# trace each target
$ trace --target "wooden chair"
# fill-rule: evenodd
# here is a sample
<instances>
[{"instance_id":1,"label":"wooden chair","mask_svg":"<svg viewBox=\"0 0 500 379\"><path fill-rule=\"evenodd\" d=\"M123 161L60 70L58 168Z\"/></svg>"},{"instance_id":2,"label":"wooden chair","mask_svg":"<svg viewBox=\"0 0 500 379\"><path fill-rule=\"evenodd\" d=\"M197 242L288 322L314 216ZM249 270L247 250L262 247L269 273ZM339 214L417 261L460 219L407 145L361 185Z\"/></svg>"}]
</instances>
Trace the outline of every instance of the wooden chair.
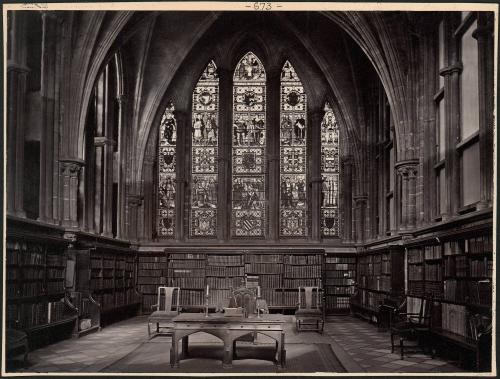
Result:
<instances>
[{"instance_id":1,"label":"wooden chair","mask_svg":"<svg viewBox=\"0 0 500 379\"><path fill-rule=\"evenodd\" d=\"M401 359L404 359L404 353L413 352L415 348L425 352L426 345L426 341L430 334L431 328L431 321L433 302L432 296L420 299L420 306L418 312L404 312L404 308L407 304L407 300L403 302L399 309L395 310L391 317L391 352L393 353L395 349L395 338L399 336L399 344ZM432 359L433 357L433 351L431 350Z\"/></svg>"},{"instance_id":2,"label":"wooden chair","mask_svg":"<svg viewBox=\"0 0 500 379\"><path fill-rule=\"evenodd\" d=\"M305 330L308 331L317 331L321 333L323 332L324 324L324 316L323 311L321 308L321 291L319 287L298 287L298 308L295 313L296 321L296 327L298 332Z\"/></svg>"},{"instance_id":3,"label":"wooden chair","mask_svg":"<svg viewBox=\"0 0 500 379\"><path fill-rule=\"evenodd\" d=\"M6 339L7 359L9 360L21 355L22 355L25 365L28 361L29 348L28 337L25 332L18 330L10 328L6 330Z\"/></svg>"},{"instance_id":4,"label":"wooden chair","mask_svg":"<svg viewBox=\"0 0 500 379\"><path fill-rule=\"evenodd\" d=\"M158 300L157 304L152 305L152 309L157 309L148 317L148 334L151 338L157 335L162 334L171 335L171 329L173 325L170 321L179 314L180 309L179 305L180 289L179 287L158 287ZM156 333L152 335L150 327L151 324L156 324Z\"/></svg>"}]
</instances>

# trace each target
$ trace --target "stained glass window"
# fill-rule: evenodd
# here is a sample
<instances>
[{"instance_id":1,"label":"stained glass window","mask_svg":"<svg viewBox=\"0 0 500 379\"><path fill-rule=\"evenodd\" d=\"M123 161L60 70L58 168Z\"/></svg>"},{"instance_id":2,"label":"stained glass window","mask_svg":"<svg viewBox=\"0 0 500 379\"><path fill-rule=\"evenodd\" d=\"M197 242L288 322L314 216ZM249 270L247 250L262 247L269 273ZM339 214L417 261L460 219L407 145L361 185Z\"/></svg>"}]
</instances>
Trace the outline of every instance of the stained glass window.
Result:
<instances>
[{"instance_id":1,"label":"stained glass window","mask_svg":"<svg viewBox=\"0 0 500 379\"><path fill-rule=\"evenodd\" d=\"M217 187L218 177L217 173L218 157L218 122L219 100L219 81L215 64L212 60L204 70L193 92L192 119L192 133L191 198L190 233L192 237L216 237L217 229Z\"/></svg>"},{"instance_id":2,"label":"stained glass window","mask_svg":"<svg viewBox=\"0 0 500 379\"><path fill-rule=\"evenodd\" d=\"M303 237L307 235L307 203L306 180L306 158L307 124L306 120L307 110L307 98L302 84L292 65L287 61L282 68L281 79L280 122L280 235L287 237Z\"/></svg>"},{"instance_id":3,"label":"stained glass window","mask_svg":"<svg viewBox=\"0 0 500 379\"><path fill-rule=\"evenodd\" d=\"M176 151L177 125L174 115L174 105L170 102L167 106L161 120L159 134L159 148L158 167L159 175L158 198L159 202L158 207L158 236L173 237L175 232L175 210L176 188Z\"/></svg>"},{"instance_id":4,"label":"stained glass window","mask_svg":"<svg viewBox=\"0 0 500 379\"><path fill-rule=\"evenodd\" d=\"M339 128L335 116L329 103L327 102L324 109L325 113L321 125L321 164L322 180L321 203L321 230L324 237L339 236L339 138Z\"/></svg>"},{"instance_id":5,"label":"stained glass window","mask_svg":"<svg viewBox=\"0 0 500 379\"><path fill-rule=\"evenodd\" d=\"M266 126L266 76L264 68L261 62L252 52L247 52L237 65L234 73L233 82L232 170L232 233L234 237L261 237L265 236L266 224L265 178Z\"/></svg>"}]
</instances>

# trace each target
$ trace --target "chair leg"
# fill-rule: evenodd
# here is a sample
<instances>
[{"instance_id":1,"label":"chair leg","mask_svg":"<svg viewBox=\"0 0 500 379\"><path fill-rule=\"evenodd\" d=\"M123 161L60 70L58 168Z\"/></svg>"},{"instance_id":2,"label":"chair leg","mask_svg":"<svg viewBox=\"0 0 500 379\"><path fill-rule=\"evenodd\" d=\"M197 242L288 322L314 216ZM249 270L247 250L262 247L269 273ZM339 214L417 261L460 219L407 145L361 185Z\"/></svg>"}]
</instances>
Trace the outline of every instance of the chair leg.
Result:
<instances>
[{"instance_id":1,"label":"chair leg","mask_svg":"<svg viewBox=\"0 0 500 379\"><path fill-rule=\"evenodd\" d=\"M158 334L160 332L159 327L159 322L157 322L156 325L156 330Z\"/></svg>"},{"instance_id":2,"label":"chair leg","mask_svg":"<svg viewBox=\"0 0 500 379\"><path fill-rule=\"evenodd\" d=\"M391 353L394 353L394 335L395 334L391 333Z\"/></svg>"},{"instance_id":3,"label":"chair leg","mask_svg":"<svg viewBox=\"0 0 500 379\"><path fill-rule=\"evenodd\" d=\"M150 323L148 320L148 336L150 337L151 336Z\"/></svg>"},{"instance_id":4,"label":"chair leg","mask_svg":"<svg viewBox=\"0 0 500 379\"><path fill-rule=\"evenodd\" d=\"M400 347L401 353L400 351L401 356L401 360L405 359L404 358L404 339L402 338L400 338Z\"/></svg>"}]
</instances>

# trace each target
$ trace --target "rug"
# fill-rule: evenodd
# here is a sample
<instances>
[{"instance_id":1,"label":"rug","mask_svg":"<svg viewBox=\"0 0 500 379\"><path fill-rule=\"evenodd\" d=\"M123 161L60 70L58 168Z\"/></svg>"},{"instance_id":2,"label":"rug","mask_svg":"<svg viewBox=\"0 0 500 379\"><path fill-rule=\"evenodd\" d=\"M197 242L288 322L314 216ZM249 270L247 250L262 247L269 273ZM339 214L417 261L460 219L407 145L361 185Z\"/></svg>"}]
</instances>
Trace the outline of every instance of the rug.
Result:
<instances>
[{"instance_id":1,"label":"rug","mask_svg":"<svg viewBox=\"0 0 500 379\"><path fill-rule=\"evenodd\" d=\"M159 337L141 343L135 350L104 368L101 372L118 373L227 373L235 372L246 373L287 373L346 372L335 355L328 343L286 343L286 369L278 369L272 361L275 347L274 343L264 343L238 342L237 351L237 358L233 360L232 368L222 369L223 344L218 342L190 342L189 351L189 357L180 361L179 368L173 369L170 365L170 352L171 342L169 337Z\"/></svg>"}]
</instances>

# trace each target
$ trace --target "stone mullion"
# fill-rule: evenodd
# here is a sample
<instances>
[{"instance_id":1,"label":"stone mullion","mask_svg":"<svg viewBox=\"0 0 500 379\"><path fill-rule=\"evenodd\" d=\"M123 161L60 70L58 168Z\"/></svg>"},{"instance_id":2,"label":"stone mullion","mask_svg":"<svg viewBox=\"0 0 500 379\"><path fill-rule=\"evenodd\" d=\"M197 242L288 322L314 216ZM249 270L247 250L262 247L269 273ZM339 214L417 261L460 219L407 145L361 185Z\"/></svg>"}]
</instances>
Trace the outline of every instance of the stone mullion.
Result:
<instances>
[{"instance_id":1,"label":"stone mullion","mask_svg":"<svg viewBox=\"0 0 500 379\"><path fill-rule=\"evenodd\" d=\"M280 222L279 215L280 167L280 97L281 85L280 78L281 68L273 68L268 71L267 88L267 98L266 127L267 139L266 141L268 161L267 185L268 191L268 228L269 238L274 241L279 239Z\"/></svg>"},{"instance_id":2,"label":"stone mullion","mask_svg":"<svg viewBox=\"0 0 500 379\"><path fill-rule=\"evenodd\" d=\"M125 179L122 166L125 164L125 158L127 155L125 151L126 145L126 138L125 140L126 132L125 128L126 118L126 112L127 100L125 96L122 94L116 97L118 109L118 119L117 123L118 133L118 168L118 189L117 194L118 198L117 211L117 238L123 238L125 233Z\"/></svg>"},{"instance_id":3,"label":"stone mullion","mask_svg":"<svg viewBox=\"0 0 500 379\"><path fill-rule=\"evenodd\" d=\"M230 204L232 186L231 185L230 161L231 157L232 121L232 78L229 70L219 68L218 72L219 76L219 112L218 117L219 121L218 152L218 195L217 202L218 206L217 215L217 236L220 241L228 240L230 235L231 215L231 202Z\"/></svg>"},{"instance_id":4,"label":"stone mullion","mask_svg":"<svg viewBox=\"0 0 500 379\"><path fill-rule=\"evenodd\" d=\"M83 161L75 159L66 159L61 161L62 203L62 226L70 228L78 228L78 212L77 203L80 171L84 164Z\"/></svg>"},{"instance_id":5,"label":"stone mullion","mask_svg":"<svg viewBox=\"0 0 500 379\"><path fill-rule=\"evenodd\" d=\"M356 220L356 242L360 243L364 242L365 238L364 231L365 217L367 197L366 195L359 195L354 197L355 206Z\"/></svg>"},{"instance_id":6,"label":"stone mullion","mask_svg":"<svg viewBox=\"0 0 500 379\"><path fill-rule=\"evenodd\" d=\"M321 192L322 188L321 165L321 123L323 116L323 111L319 109L309 110L309 118L307 130L308 130L308 140L307 142L310 154L307 166L309 170L308 175L310 185L308 189L310 192L308 197L310 200L310 210L311 230L309 234L312 240L317 241L321 241Z\"/></svg>"},{"instance_id":7,"label":"stone mullion","mask_svg":"<svg viewBox=\"0 0 500 379\"><path fill-rule=\"evenodd\" d=\"M493 182L492 183L493 173L493 113L494 105L493 101L494 97L494 54L493 22L488 14L478 12L478 29L472 34L478 40L479 70L479 138L480 160L480 201L477 206L478 210L492 206L491 205Z\"/></svg>"},{"instance_id":8,"label":"stone mullion","mask_svg":"<svg viewBox=\"0 0 500 379\"><path fill-rule=\"evenodd\" d=\"M177 124L176 163L177 161L176 174L176 188L175 211L175 229L174 234L176 240L181 241L186 238L186 229L189 236L189 223L190 221L188 204L189 200L186 201L187 193L186 183L190 182L190 168L191 154L189 148L191 145L189 139L191 135L191 127L189 121L190 119L185 111L174 111L174 113Z\"/></svg>"}]
</instances>

